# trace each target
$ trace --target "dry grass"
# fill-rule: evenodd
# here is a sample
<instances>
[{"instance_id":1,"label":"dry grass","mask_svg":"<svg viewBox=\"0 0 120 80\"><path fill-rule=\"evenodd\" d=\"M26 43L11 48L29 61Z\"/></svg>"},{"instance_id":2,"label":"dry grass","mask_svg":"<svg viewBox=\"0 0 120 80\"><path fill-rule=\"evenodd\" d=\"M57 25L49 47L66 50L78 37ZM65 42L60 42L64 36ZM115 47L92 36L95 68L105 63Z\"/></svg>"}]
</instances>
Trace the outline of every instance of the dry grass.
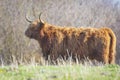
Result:
<instances>
[{"instance_id":1,"label":"dry grass","mask_svg":"<svg viewBox=\"0 0 120 80\"><path fill-rule=\"evenodd\" d=\"M73 64L70 60L65 62L66 61L62 61L62 65L60 60L59 65L49 65L48 63L44 63L46 64L41 66L33 62L35 61L33 60L32 59L31 63L22 65L14 64L12 64L8 66L0 66L0 80L17 80L15 79L20 80L49 80L47 79L52 80L101 80L101 77L104 80L119 80L120 76L120 66L116 65L104 65L103 67L103 64L98 63L96 64L100 66L94 66L90 64L92 63L87 62L83 65L84 64Z\"/></svg>"}]
</instances>

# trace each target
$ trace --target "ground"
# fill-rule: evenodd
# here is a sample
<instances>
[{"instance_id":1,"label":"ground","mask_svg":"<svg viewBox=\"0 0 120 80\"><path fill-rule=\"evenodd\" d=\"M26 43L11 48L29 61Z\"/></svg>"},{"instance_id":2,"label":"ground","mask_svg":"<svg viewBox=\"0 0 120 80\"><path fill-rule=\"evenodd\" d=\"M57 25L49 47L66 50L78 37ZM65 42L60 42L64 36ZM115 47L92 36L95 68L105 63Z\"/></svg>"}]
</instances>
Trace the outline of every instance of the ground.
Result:
<instances>
[{"instance_id":1,"label":"ground","mask_svg":"<svg viewBox=\"0 0 120 80\"><path fill-rule=\"evenodd\" d=\"M77 64L79 65L75 64L77 65L42 65L44 66L36 65L16 66L1 66L0 69L0 80L102 80L100 79L105 80L119 80L120 78L120 66L116 65L103 65L97 66L85 65Z\"/></svg>"}]
</instances>

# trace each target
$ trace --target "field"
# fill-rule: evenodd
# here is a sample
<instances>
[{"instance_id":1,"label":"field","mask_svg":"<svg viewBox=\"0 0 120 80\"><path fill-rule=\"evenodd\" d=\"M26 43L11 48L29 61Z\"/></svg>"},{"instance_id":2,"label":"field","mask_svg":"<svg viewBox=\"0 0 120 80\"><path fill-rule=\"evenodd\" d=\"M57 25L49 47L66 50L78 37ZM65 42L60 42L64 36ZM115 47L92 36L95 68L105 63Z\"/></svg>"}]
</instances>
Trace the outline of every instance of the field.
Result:
<instances>
[{"instance_id":1,"label":"field","mask_svg":"<svg viewBox=\"0 0 120 80\"><path fill-rule=\"evenodd\" d=\"M30 23L27 22L25 18L25 16L28 17L29 20L33 21L39 18L39 13L41 13L42 11L41 19L46 22L52 25L60 26L83 27L96 27L94 28L108 27L112 29L115 34L117 39L116 52L116 63L119 64L120 64L120 18L120 0L68 0L70 1L63 0L59 1L59 0L35 0L8 0L10 1L4 0L0 0L0 63L1 65L4 61L4 64L10 64L15 60L17 60L19 62L29 62L32 57L35 57L36 61L36 62L40 62L40 58L42 53L41 49L37 41L32 39L30 41L29 38L25 36L25 32L28 27Z\"/></svg>"},{"instance_id":2,"label":"field","mask_svg":"<svg viewBox=\"0 0 120 80\"><path fill-rule=\"evenodd\" d=\"M13 65L9 66L1 66L0 69L0 80L119 80L120 78L120 66L116 65L101 65L97 66L87 65L75 64L77 65L72 65L68 64L70 65L41 65L43 66L37 65L31 65L17 66Z\"/></svg>"}]
</instances>

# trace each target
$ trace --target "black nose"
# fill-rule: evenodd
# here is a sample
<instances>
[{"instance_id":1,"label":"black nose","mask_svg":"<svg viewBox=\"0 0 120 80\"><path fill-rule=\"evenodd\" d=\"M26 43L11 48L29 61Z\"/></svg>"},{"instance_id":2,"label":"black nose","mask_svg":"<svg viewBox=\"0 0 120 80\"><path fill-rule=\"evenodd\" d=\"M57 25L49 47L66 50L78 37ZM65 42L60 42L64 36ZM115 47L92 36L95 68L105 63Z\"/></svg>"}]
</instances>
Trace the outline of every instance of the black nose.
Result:
<instances>
[{"instance_id":1,"label":"black nose","mask_svg":"<svg viewBox=\"0 0 120 80\"><path fill-rule=\"evenodd\" d=\"M25 31L25 35L27 36L27 31Z\"/></svg>"},{"instance_id":2,"label":"black nose","mask_svg":"<svg viewBox=\"0 0 120 80\"><path fill-rule=\"evenodd\" d=\"M26 30L25 33L26 36L29 37L30 37L30 34L28 30Z\"/></svg>"},{"instance_id":3,"label":"black nose","mask_svg":"<svg viewBox=\"0 0 120 80\"><path fill-rule=\"evenodd\" d=\"M28 29L27 31L26 29L25 34L28 38L32 38L32 35Z\"/></svg>"}]
</instances>

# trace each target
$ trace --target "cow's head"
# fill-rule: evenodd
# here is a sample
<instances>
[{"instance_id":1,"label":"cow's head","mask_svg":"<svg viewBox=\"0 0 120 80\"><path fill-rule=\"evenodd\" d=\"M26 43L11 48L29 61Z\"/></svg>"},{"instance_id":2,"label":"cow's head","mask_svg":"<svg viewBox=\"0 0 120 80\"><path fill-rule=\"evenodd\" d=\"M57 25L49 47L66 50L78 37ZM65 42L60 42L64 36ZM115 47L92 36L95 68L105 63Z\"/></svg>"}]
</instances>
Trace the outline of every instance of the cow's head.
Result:
<instances>
[{"instance_id":1,"label":"cow's head","mask_svg":"<svg viewBox=\"0 0 120 80\"><path fill-rule=\"evenodd\" d=\"M34 21L30 21L30 20L26 18L26 20L30 23L29 26L25 32L25 35L30 38L36 39L40 36L39 35L41 29L44 25L43 21L40 19L42 13L39 14L39 19L38 19Z\"/></svg>"}]
</instances>

